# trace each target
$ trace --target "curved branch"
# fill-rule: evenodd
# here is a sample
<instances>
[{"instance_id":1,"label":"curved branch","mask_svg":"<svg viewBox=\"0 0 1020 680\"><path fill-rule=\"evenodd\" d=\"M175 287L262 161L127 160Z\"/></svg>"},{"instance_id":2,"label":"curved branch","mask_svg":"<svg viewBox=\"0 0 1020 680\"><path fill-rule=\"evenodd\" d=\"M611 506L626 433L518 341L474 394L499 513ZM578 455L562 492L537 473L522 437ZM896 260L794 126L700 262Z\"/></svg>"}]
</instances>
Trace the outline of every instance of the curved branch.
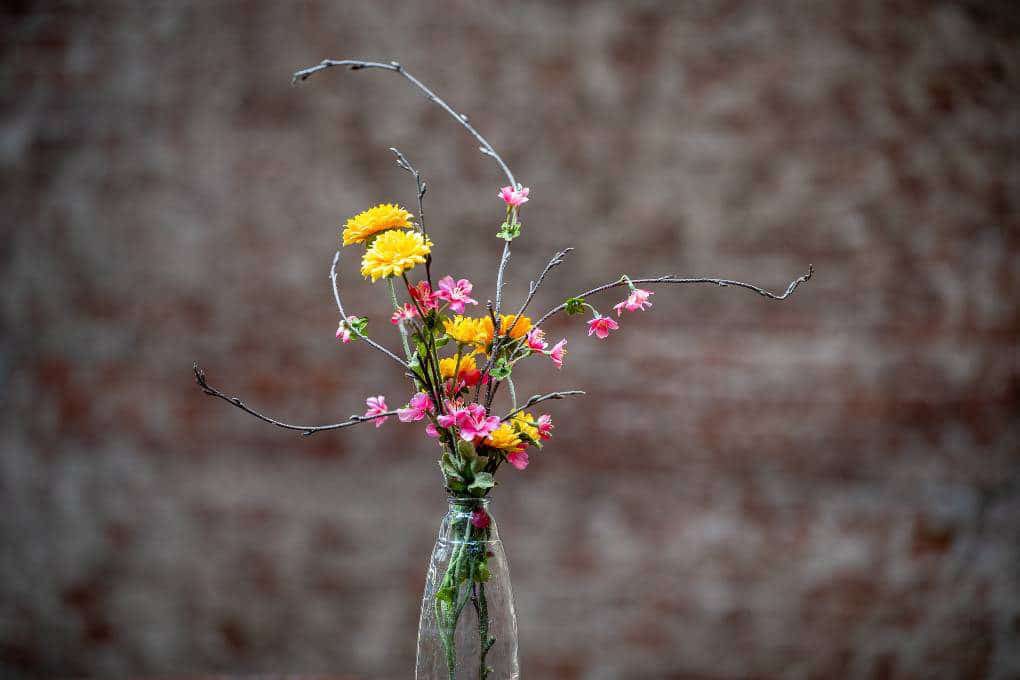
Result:
<instances>
[{"instance_id":1,"label":"curved branch","mask_svg":"<svg viewBox=\"0 0 1020 680\"><path fill-rule=\"evenodd\" d=\"M324 425L295 425L282 422L251 409L241 400L237 397L229 396L208 385L204 372L195 361L193 368L196 382L205 394L222 399L245 412L265 422L284 429L299 431L305 436L309 436L317 432L344 428L388 416L397 414L396 410L370 416L363 416L353 415L347 420L339 423Z\"/></svg>"},{"instance_id":2,"label":"curved branch","mask_svg":"<svg viewBox=\"0 0 1020 680\"><path fill-rule=\"evenodd\" d=\"M581 390L568 390L549 393L544 395L534 395L523 405L507 413L502 419L504 421L540 402L553 399L562 399L569 396L579 396L587 394Z\"/></svg>"},{"instance_id":3,"label":"curved branch","mask_svg":"<svg viewBox=\"0 0 1020 680\"><path fill-rule=\"evenodd\" d=\"M490 144L468 121L468 117L455 111L448 103L439 97L420 81L408 72L399 62L393 61L388 63L374 62L359 60L337 60L327 59L314 66L297 71L292 75L292 83L306 80L314 74L332 67L346 66L351 70L369 69L374 68L392 71L402 76L424 93L427 99L435 103L443 109L470 133L480 144L480 152L491 157L497 162L512 186L516 186L516 181L508 166Z\"/></svg>"},{"instance_id":4,"label":"curved branch","mask_svg":"<svg viewBox=\"0 0 1020 680\"><path fill-rule=\"evenodd\" d=\"M344 309L339 295L338 276L336 272L336 268L340 255L339 249L335 254L332 263L330 271L330 277L335 301L340 315L344 322L348 322L348 316ZM375 349L382 352L406 369L410 366L406 361L402 360L395 354L368 337L360 333L348 324L352 332L359 338Z\"/></svg>"},{"instance_id":5,"label":"curved branch","mask_svg":"<svg viewBox=\"0 0 1020 680\"><path fill-rule=\"evenodd\" d=\"M665 275L653 278L632 278L628 280L633 284L712 284L722 287L734 286L750 290L764 297L775 300L784 300L794 292L799 285L809 280L815 271L813 265L809 265L807 273L792 281L781 295L755 285L733 280L701 277L695 278L680 278L673 275ZM619 280L599 286L573 296L577 298L585 298L620 286L627 285L627 279L622 277ZM538 327L550 317L564 310L566 306L565 301L546 312L532 327Z\"/></svg>"},{"instance_id":6,"label":"curved branch","mask_svg":"<svg viewBox=\"0 0 1020 680\"><path fill-rule=\"evenodd\" d=\"M426 98L441 107L472 135L480 144L479 151L495 160L508 179L511 187L517 187L518 183L506 163L487 140L469 123L467 115L456 112L446 101L439 97L420 81L408 72L399 62L393 61L387 63L358 60L337 60L327 59L314 66L297 71L292 76L292 83L306 80L316 73L334 67L345 66L352 70L377 68L394 72L402 76L425 94ZM497 272L497 281L495 299L495 308L497 315L501 309L504 272L510 258L510 241L505 241Z\"/></svg>"}]
</instances>

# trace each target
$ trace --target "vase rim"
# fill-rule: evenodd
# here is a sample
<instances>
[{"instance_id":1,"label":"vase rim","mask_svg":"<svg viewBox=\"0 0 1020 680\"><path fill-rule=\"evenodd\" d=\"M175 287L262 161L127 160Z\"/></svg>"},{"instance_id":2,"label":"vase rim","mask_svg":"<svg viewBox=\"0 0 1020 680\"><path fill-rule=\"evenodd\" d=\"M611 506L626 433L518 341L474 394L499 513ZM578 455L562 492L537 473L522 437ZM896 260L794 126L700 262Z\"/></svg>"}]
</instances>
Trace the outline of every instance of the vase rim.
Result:
<instances>
[{"instance_id":1,"label":"vase rim","mask_svg":"<svg viewBox=\"0 0 1020 680\"><path fill-rule=\"evenodd\" d=\"M447 497L448 504L452 506L476 506L487 507L491 499L488 497L463 497L451 495Z\"/></svg>"}]
</instances>

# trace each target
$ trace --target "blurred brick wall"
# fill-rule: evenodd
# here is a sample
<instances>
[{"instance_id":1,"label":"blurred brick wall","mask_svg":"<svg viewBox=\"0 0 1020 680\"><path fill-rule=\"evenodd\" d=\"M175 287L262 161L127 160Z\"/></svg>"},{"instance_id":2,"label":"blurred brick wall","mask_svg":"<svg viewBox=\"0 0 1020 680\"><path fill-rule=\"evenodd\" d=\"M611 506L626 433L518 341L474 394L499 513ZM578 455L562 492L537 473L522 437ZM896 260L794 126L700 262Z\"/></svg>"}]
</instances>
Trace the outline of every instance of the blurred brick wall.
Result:
<instances>
[{"instance_id":1,"label":"blurred brick wall","mask_svg":"<svg viewBox=\"0 0 1020 680\"><path fill-rule=\"evenodd\" d=\"M470 276L490 296L497 249L499 171L451 121L390 74L334 72L292 88L289 72L328 56L398 59L468 114L534 192L510 268L512 301L557 247L579 247L544 290L536 309L621 272L726 275L780 288L814 262L819 275L785 304L719 288L659 290L653 312L634 316L605 344L584 338L582 323L550 324L572 350L562 374L533 369L517 381L525 393L580 386L591 393L584 401L555 403L556 438L525 473L507 473L494 501L518 593L523 670L527 678L1005 678L1020 675L1020 369L1018 365L1020 12L1013 3L846 3L357 3L193 2L7 3L2 11L2 337L3 415L0 493L0 672L7 677L246 672L348 673L363 678L409 678L425 563L444 504L433 450L416 429L396 423L303 439L258 423L195 390L188 367L199 358L215 383L288 420L328 422L361 410L370 393L400 401L404 384L384 359L357 345L339 347L326 275L340 222L377 201L413 202L413 189L385 149L396 144L426 173L438 271ZM343 266L351 309L370 315L380 336L389 330L380 291L359 283L353 258Z\"/></svg>"}]
</instances>

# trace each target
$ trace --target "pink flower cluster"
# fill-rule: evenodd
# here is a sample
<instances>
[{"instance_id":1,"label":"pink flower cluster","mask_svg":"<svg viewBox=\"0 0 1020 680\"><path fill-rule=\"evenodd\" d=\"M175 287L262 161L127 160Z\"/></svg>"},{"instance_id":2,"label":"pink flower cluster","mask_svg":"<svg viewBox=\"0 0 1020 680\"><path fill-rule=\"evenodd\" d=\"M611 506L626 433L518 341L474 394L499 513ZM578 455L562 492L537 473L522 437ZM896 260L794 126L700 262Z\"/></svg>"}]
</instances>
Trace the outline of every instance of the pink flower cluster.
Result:
<instances>
[{"instance_id":1,"label":"pink flower cluster","mask_svg":"<svg viewBox=\"0 0 1020 680\"><path fill-rule=\"evenodd\" d=\"M615 305L614 308L617 312L618 317L622 315L623 310L630 311L642 311L651 307L652 303L647 299L654 293L640 288L632 288L627 298ZM608 316L603 316L596 311L594 317L588 323L588 337L594 335L599 339L606 339L611 332L619 329L619 323Z\"/></svg>"},{"instance_id":2,"label":"pink flower cluster","mask_svg":"<svg viewBox=\"0 0 1020 680\"><path fill-rule=\"evenodd\" d=\"M452 276L448 275L438 281L438 290L433 291L431 287L427 281L422 281L415 285L408 288L408 292L417 305L424 312L439 308L441 302L447 303L452 311L458 314L464 313L466 304L476 305L478 301L470 297L474 285L466 278L455 280ZM394 315L395 320L401 310L397 310Z\"/></svg>"},{"instance_id":3,"label":"pink flower cluster","mask_svg":"<svg viewBox=\"0 0 1020 680\"><path fill-rule=\"evenodd\" d=\"M479 404L471 404L464 406L447 400L446 405L447 414L440 415L437 419L439 426L446 428L455 427L459 429L461 438L466 441L470 442L487 436L499 427L501 419L497 416L487 416L485 408Z\"/></svg>"},{"instance_id":4,"label":"pink flower cluster","mask_svg":"<svg viewBox=\"0 0 1020 680\"><path fill-rule=\"evenodd\" d=\"M567 352L565 348L568 340L562 339L547 352L548 344L545 340L545 334L543 330L538 328L534 328L525 336L525 345L534 352L538 352L546 354L551 359L558 369L562 368L564 358Z\"/></svg>"}]
</instances>

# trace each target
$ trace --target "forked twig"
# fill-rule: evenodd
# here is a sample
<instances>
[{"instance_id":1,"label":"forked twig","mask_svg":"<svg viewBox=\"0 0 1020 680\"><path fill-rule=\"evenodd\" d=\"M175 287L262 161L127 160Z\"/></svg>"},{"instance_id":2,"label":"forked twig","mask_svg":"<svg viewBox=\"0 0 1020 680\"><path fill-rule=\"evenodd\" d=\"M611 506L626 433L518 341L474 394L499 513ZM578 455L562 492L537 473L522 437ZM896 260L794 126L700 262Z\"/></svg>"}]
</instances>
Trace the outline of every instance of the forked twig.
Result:
<instances>
[{"instance_id":1,"label":"forked twig","mask_svg":"<svg viewBox=\"0 0 1020 680\"><path fill-rule=\"evenodd\" d=\"M370 416L353 415L347 420L339 423L324 425L297 425L285 423L253 410L237 397L229 396L214 388L208 383L204 372L195 361L193 368L196 382L205 394L222 399L245 412L265 422L284 429L300 431L304 437L322 431L340 429L370 421L383 417L397 414L396 410Z\"/></svg>"},{"instance_id":2,"label":"forked twig","mask_svg":"<svg viewBox=\"0 0 1020 680\"><path fill-rule=\"evenodd\" d=\"M799 285L809 280L815 271L813 265L809 265L808 272L792 281L781 295L758 286L734 280L702 277L690 278L681 278L671 274L653 278L633 278L629 279L622 277L618 280L610 283L601 285L572 297L578 298L585 298L619 286L628 285L628 281L633 284L712 284L723 287L732 286L750 290L764 297L775 300L784 300L796 290ZM564 302L554 307L544 314L532 327L538 327L550 317L564 310L568 304Z\"/></svg>"}]
</instances>

